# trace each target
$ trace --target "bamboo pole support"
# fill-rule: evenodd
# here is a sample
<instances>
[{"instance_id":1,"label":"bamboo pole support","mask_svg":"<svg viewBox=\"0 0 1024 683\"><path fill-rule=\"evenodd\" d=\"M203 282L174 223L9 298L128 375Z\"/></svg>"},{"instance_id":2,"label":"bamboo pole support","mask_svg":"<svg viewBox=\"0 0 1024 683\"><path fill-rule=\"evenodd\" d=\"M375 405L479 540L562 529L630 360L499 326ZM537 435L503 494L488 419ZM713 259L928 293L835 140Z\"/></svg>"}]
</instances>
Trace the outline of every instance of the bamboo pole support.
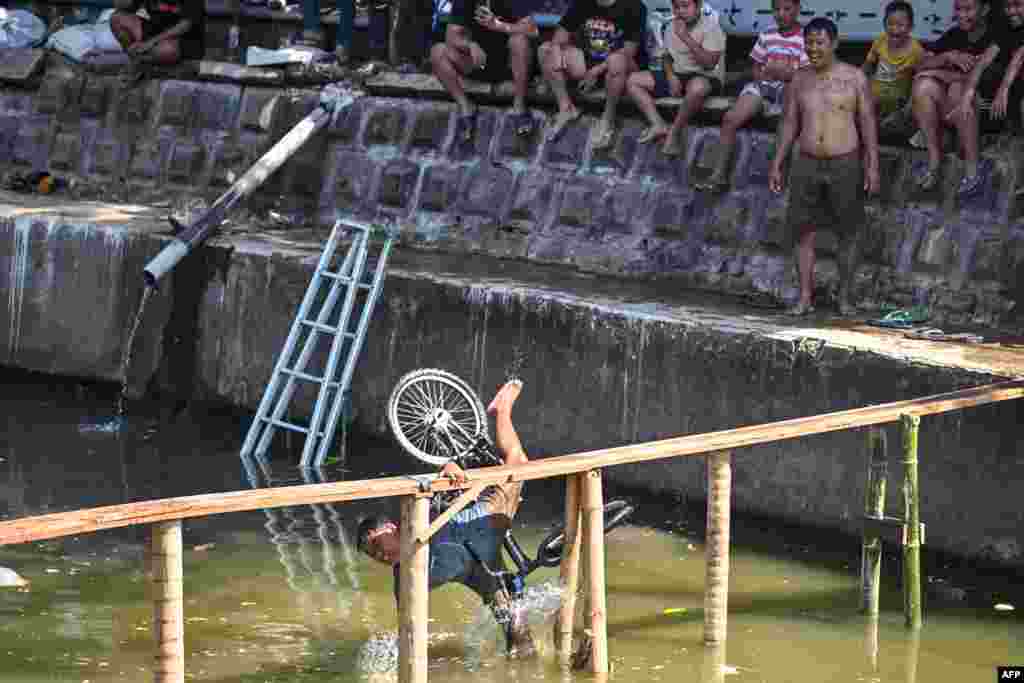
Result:
<instances>
[{"instance_id":1,"label":"bamboo pole support","mask_svg":"<svg viewBox=\"0 0 1024 683\"><path fill-rule=\"evenodd\" d=\"M588 670L593 673L608 673L607 629L603 507L602 476L600 470L591 470L582 475L582 512L586 546L587 592L588 596L586 618L592 644Z\"/></svg>"},{"instance_id":2,"label":"bamboo pole support","mask_svg":"<svg viewBox=\"0 0 1024 683\"><path fill-rule=\"evenodd\" d=\"M419 543L429 527L429 498L420 495L402 497L401 512L399 590L399 683L426 683L428 667L428 585L429 543Z\"/></svg>"},{"instance_id":3,"label":"bamboo pole support","mask_svg":"<svg viewBox=\"0 0 1024 683\"><path fill-rule=\"evenodd\" d=\"M920 630L914 630L909 633L905 657L905 672L904 681L907 683L917 683L918 675L917 676L920 652L920 646L921 634Z\"/></svg>"},{"instance_id":4,"label":"bamboo pole support","mask_svg":"<svg viewBox=\"0 0 1024 683\"><path fill-rule=\"evenodd\" d=\"M580 531L581 521L581 484L579 475L566 477L565 523L564 540L560 570L560 581L562 589L562 598L555 631L555 646L560 658L563 662L568 662L571 655L577 596L579 588L579 568L582 543Z\"/></svg>"},{"instance_id":5,"label":"bamboo pole support","mask_svg":"<svg viewBox=\"0 0 1024 683\"><path fill-rule=\"evenodd\" d=\"M871 427L868 431L868 468L865 492L865 517L883 518L884 513L887 478L887 441L886 434L881 428ZM861 570L862 590L862 608L865 613L876 616L879 612L879 604L882 550L882 542L876 530L865 524L862 542L862 566Z\"/></svg>"},{"instance_id":6,"label":"bamboo pole support","mask_svg":"<svg viewBox=\"0 0 1024 683\"><path fill-rule=\"evenodd\" d=\"M921 533L919 499L918 464L918 436L920 421L920 416L905 414L901 416L904 478L903 490L905 537L903 546L905 627L918 630L922 626L920 558Z\"/></svg>"},{"instance_id":7,"label":"bamboo pole support","mask_svg":"<svg viewBox=\"0 0 1024 683\"><path fill-rule=\"evenodd\" d=\"M869 666L872 673L878 673L878 656L879 648L878 644L879 632L879 618L878 614L870 614L866 617L865 630L865 653L868 659Z\"/></svg>"},{"instance_id":8,"label":"bamboo pole support","mask_svg":"<svg viewBox=\"0 0 1024 683\"><path fill-rule=\"evenodd\" d=\"M726 646L724 642L719 644L709 645L704 649L702 661L702 667L700 683L724 683L726 670Z\"/></svg>"},{"instance_id":9,"label":"bamboo pole support","mask_svg":"<svg viewBox=\"0 0 1024 683\"><path fill-rule=\"evenodd\" d=\"M729 577L731 470L731 452L723 451L706 456L708 487L706 537L706 572L704 606L704 638L707 645L717 645L726 643Z\"/></svg>"},{"instance_id":10,"label":"bamboo pole support","mask_svg":"<svg viewBox=\"0 0 1024 683\"><path fill-rule=\"evenodd\" d=\"M183 600L182 529L180 520L156 523L151 526L151 539L150 560L152 576L154 611L154 638L157 644L154 671L154 683L184 683L185 670Z\"/></svg>"}]
</instances>

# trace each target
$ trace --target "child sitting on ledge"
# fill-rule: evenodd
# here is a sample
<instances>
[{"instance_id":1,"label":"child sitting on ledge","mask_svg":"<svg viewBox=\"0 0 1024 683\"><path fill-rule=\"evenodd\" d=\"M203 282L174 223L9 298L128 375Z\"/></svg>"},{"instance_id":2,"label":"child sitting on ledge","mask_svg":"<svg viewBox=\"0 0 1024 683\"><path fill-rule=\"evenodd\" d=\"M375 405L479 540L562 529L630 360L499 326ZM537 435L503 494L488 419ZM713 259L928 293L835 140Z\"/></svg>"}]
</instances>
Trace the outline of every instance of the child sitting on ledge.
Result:
<instances>
[{"instance_id":1,"label":"child sitting on ledge","mask_svg":"<svg viewBox=\"0 0 1024 683\"><path fill-rule=\"evenodd\" d=\"M132 60L121 79L122 85L126 87L136 84L143 76L145 68L151 65L173 65L184 59L202 59L204 55L205 13L205 4L203 0L114 0L117 11L111 18L111 30ZM144 18L137 13L143 6L149 18Z\"/></svg>"}]
</instances>

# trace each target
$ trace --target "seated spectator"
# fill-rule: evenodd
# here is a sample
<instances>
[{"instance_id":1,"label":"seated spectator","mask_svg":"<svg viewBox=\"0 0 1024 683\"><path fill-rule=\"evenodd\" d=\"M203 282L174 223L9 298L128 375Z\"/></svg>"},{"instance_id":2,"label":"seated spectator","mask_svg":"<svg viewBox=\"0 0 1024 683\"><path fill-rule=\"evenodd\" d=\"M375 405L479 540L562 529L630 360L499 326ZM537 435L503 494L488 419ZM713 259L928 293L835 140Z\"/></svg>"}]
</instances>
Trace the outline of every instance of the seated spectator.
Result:
<instances>
[{"instance_id":1,"label":"seated spectator","mask_svg":"<svg viewBox=\"0 0 1024 683\"><path fill-rule=\"evenodd\" d=\"M706 98L721 92L724 80L724 55L726 39L717 18L703 15L703 0L673 0L674 17L664 36L665 54L663 68L633 73L629 78L627 87L631 96L651 125L638 137L641 144L664 138L662 150L665 155L675 156L681 154L680 132L687 127L690 117L702 108ZM683 97L683 101L671 126L667 126L658 112L654 98L671 97Z\"/></svg>"},{"instance_id":2,"label":"seated spectator","mask_svg":"<svg viewBox=\"0 0 1024 683\"><path fill-rule=\"evenodd\" d=\"M777 28L760 34L750 55L753 62L753 80L744 87L734 106L724 115L721 127L721 149L717 165L707 179L694 185L698 190L711 191L728 185L729 169L736 143L737 131L761 112L771 116L780 116L783 110L785 85L791 80L798 69L808 64L804 46L804 37L799 22L800 0L772 0L772 7Z\"/></svg>"},{"instance_id":3,"label":"seated spectator","mask_svg":"<svg viewBox=\"0 0 1024 683\"><path fill-rule=\"evenodd\" d=\"M924 55L924 47L911 34L914 24L914 14L912 6L904 0L894 0L885 7L884 22L884 32L873 43L862 67L869 77L877 115L882 129L891 130L902 128L901 122L909 116L909 107L914 71Z\"/></svg>"},{"instance_id":4,"label":"seated spectator","mask_svg":"<svg viewBox=\"0 0 1024 683\"><path fill-rule=\"evenodd\" d=\"M953 125L957 130L965 165L965 172L958 188L958 195L970 195L981 185L977 170L979 156L976 112L974 106L961 107L969 79L975 84L995 57L997 32L991 20L991 0L955 0L954 9L957 25L945 32L932 46L930 51L919 64L912 88L912 111L921 133L914 138L923 137L928 153L928 169L917 181L919 187L926 190L933 188L939 181L942 156L942 135L944 125Z\"/></svg>"},{"instance_id":5,"label":"seated spectator","mask_svg":"<svg viewBox=\"0 0 1024 683\"><path fill-rule=\"evenodd\" d=\"M150 65L172 65L183 59L202 59L204 54L205 22L205 4L203 0L115 0L115 7L119 10L111 18L111 30L132 60L122 79L122 83L127 86L135 83L144 76L144 69ZM145 19L136 13L144 5L149 18Z\"/></svg>"},{"instance_id":6,"label":"seated spectator","mask_svg":"<svg viewBox=\"0 0 1024 683\"><path fill-rule=\"evenodd\" d=\"M465 141L471 140L475 133L476 109L465 93L464 78L492 82L513 79L514 88L513 119L517 134L528 135L533 129L533 119L527 110L525 100L529 83L533 49L530 41L538 35L538 28L530 15L518 15L514 0L454 0L445 32L444 42L435 44L431 50L431 60L434 73L457 104L459 111L456 138Z\"/></svg>"},{"instance_id":7,"label":"seated spectator","mask_svg":"<svg viewBox=\"0 0 1024 683\"><path fill-rule=\"evenodd\" d=\"M1024 62L1024 0L1006 0L1004 8L1007 24L1005 31L999 44L999 52L996 63L986 71L979 84L978 91L982 99L991 99L991 118L998 121L1010 117L1019 125L1024 119L1024 81L1019 79L1021 67Z\"/></svg>"},{"instance_id":8,"label":"seated spectator","mask_svg":"<svg viewBox=\"0 0 1024 683\"><path fill-rule=\"evenodd\" d=\"M550 41L541 46L539 56L543 73L557 100L558 112L548 132L549 140L556 140L571 122L581 115L568 93L567 78L579 80L582 93L594 89L603 77L606 90L606 103L602 117L591 132L591 145L595 150L610 147L614 136L616 109L631 73L638 70L638 54L644 31L642 8L640 0L573 0ZM579 46L573 45L574 35L580 41Z\"/></svg>"}]
</instances>

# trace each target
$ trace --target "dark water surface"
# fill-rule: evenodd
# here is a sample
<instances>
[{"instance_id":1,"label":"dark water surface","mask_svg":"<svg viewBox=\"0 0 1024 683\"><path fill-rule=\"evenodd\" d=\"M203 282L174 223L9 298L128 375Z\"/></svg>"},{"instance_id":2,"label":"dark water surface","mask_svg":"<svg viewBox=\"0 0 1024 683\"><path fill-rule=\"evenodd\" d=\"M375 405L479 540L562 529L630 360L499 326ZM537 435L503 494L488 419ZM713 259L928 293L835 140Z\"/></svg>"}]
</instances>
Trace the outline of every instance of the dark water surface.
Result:
<instances>
[{"instance_id":1,"label":"dark water surface","mask_svg":"<svg viewBox=\"0 0 1024 683\"><path fill-rule=\"evenodd\" d=\"M725 682L914 681L994 681L997 664L1024 664L1024 604L1016 577L929 558L924 629L917 639L903 631L897 564L886 556L882 615L876 629L859 613L858 541L751 519L735 520ZM189 681L394 681L396 619L389 570L355 554L348 541L358 517L371 511L392 512L395 501L378 503L307 506L186 521L184 529L187 669ZM237 455L248 420L230 412L194 407L174 415L165 405L132 403L123 422L116 421L117 389L3 372L0 402L0 519L177 495L245 489L251 487ZM0 565L13 568L32 582L29 590L0 589L0 681L151 681L152 629L144 562L145 530L126 529L0 549ZM703 577L703 517L698 509L632 496L642 506L635 525L616 530L607 541L609 631L613 678L620 681L706 681L701 616ZM488 683L496 681L588 681L590 676L562 671L551 654L550 631L557 598L557 570L540 570L530 577L534 629L546 651L538 662L507 662L496 627L475 596L460 587L446 587L431 595L431 680ZM348 442L347 472L335 463L324 473L327 479L362 478L420 470L386 441L354 437ZM561 514L562 484L556 481L529 484L516 535L530 551ZM282 454L270 466L275 483L298 483L294 460ZM1016 611L996 611L998 602L1016 606Z\"/></svg>"}]
</instances>

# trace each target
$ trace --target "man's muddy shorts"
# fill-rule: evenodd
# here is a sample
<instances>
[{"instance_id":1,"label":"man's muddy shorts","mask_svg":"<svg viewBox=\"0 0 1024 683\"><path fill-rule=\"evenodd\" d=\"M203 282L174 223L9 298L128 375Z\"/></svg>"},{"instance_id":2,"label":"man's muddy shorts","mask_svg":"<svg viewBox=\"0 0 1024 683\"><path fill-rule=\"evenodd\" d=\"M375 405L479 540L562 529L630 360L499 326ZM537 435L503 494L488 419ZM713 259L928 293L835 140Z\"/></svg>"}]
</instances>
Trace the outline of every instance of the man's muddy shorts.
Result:
<instances>
[{"instance_id":1,"label":"man's muddy shorts","mask_svg":"<svg viewBox=\"0 0 1024 683\"><path fill-rule=\"evenodd\" d=\"M835 231L839 237L851 236L861 229L865 220L865 206L864 179L860 150L829 159L818 159L802 155L794 158L790 174L790 192L788 214L791 244L795 242L802 226L811 225L819 229L830 229Z\"/></svg>"},{"instance_id":2,"label":"man's muddy shorts","mask_svg":"<svg viewBox=\"0 0 1024 683\"><path fill-rule=\"evenodd\" d=\"M767 116L779 116L783 112L785 93L785 83L780 81L751 81L741 90L740 95L752 95L762 98L762 115Z\"/></svg>"},{"instance_id":3,"label":"man's muddy shorts","mask_svg":"<svg viewBox=\"0 0 1024 683\"><path fill-rule=\"evenodd\" d=\"M492 485L485 488L478 499L478 502L484 504L493 515L507 517L509 526L516 515L520 503L523 484L519 482Z\"/></svg>"}]
</instances>

